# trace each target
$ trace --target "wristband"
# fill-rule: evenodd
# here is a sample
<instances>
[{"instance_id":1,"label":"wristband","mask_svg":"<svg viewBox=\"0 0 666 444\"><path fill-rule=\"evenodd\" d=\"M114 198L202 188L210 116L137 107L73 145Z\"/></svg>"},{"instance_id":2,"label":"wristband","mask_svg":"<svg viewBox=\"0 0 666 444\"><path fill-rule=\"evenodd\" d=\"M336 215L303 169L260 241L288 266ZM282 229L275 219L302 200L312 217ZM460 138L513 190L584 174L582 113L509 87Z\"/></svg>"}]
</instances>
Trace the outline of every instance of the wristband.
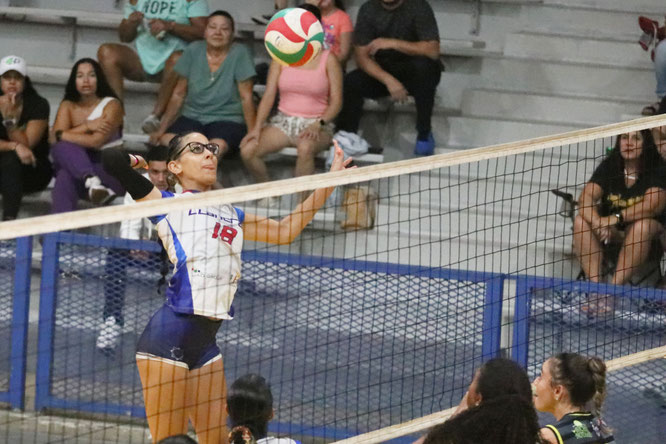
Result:
<instances>
[{"instance_id":1,"label":"wristband","mask_svg":"<svg viewBox=\"0 0 666 444\"><path fill-rule=\"evenodd\" d=\"M622 225L624 223L624 219L621 213L621 211L619 211L614 214L617 219L617 223L618 225Z\"/></svg>"}]
</instances>

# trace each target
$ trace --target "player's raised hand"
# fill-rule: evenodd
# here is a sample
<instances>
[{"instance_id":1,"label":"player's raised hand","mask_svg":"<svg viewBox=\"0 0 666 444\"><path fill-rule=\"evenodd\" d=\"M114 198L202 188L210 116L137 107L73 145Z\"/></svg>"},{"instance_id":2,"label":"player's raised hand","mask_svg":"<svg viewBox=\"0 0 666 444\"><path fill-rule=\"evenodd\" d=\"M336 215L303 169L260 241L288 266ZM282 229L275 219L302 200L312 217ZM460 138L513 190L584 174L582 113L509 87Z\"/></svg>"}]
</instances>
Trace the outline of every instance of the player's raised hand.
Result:
<instances>
[{"instance_id":1,"label":"player's raised hand","mask_svg":"<svg viewBox=\"0 0 666 444\"><path fill-rule=\"evenodd\" d=\"M337 142L337 141L333 140L333 144L335 148L334 158L330 168L330 172L343 170L349 168L355 168L355 166L349 166L354 159L350 157L344 160L344 153Z\"/></svg>"}]
</instances>

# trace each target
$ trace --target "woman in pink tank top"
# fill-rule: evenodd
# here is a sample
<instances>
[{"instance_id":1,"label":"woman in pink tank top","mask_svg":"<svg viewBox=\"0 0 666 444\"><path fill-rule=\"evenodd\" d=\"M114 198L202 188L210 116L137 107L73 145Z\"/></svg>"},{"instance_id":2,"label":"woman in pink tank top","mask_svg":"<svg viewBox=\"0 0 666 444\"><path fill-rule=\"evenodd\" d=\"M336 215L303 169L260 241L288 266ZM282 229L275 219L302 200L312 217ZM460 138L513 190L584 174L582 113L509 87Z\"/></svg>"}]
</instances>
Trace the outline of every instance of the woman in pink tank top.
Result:
<instances>
[{"instance_id":1,"label":"woman in pink tank top","mask_svg":"<svg viewBox=\"0 0 666 444\"><path fill-rule=\"evenodd\" d=\"M317 153L329 147L332 143L333 129L333 121L341 109L342 101L342 71L336 56L326 49L314 59L302 67L284 67L273 61L269 70L265 92L258 107L255 124L241 142L241 156L246 166L257 182L269 181L270 177L263 157L287 147L296 147L298 152L294 176L308 175L314 173L314 159ZM280 95L278 106L278 113L267 121L278 91ZM298 7L310 10L321 20L318 8L311 5L305 4Z\"/></svg>"}]
</instances>

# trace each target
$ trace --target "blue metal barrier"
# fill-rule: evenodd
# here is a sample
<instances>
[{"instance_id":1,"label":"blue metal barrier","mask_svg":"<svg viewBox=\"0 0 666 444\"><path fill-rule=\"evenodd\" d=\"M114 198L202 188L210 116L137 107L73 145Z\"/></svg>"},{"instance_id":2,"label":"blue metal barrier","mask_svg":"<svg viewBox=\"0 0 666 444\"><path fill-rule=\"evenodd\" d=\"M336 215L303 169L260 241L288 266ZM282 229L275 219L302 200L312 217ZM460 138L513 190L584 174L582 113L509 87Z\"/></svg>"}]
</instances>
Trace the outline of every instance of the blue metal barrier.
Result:
<instances>
[{"instance_id":1,"label":"blue metal barrier","mask_svg":"<svg viewBox=\"0 0 666 444\"><path fill-rule=\"evenodd\" d=\"M287 383L284 387L274 384L275 395L288 403L299 404L297 398L290 402L290 393L305 389L294 386L286 362L290 360L306 366L304 376L315 387L328 379L361 378L363 382L353 381L389 397L391 392L381 389L381 374L391 371L392 359L405 360L406 382L395 382L395 388L409 391L411 386L424 378L434 388L428 402L414 401L414 407L400 407L394 419L410 419L457 403L476 365L499 354L503 275L496 274L344 259L308 256L255 250L243 252L243 279L234 303L238 320L224 324L218 338L223 353L228 382L251 370ZM125 341L117 359L97 355L94 346L94 318L100 316L99 300L104 271L104 249L146 249L159 252L159 244L68 233L58 233L44 236L35 409L52 408L143 417L143 405L133 355L135 341L154 309L164 302L155 298L142 303L152 289L145 284L130 301L137 318L132 320L132 332L123 334ZM313 422L296 412L290 417L285 408L270 428L279 433L301 433L329 438L342 438L366 431L342 420ZM331 330L317 330L308 319L301 322L284 318L282 311L286 302L290 316L298 316L298 310L311 310L302 304L312 297L323 297L321 292L330 293L330 307L325 307L320 316L330 316ZM348 293L364 285L390 288L391 300L386 300L379 289L362 313L388 323L388 331L378 323L376 333L369 327ZM412 363L413 358L422 359L418 350L437 346L443 357L439 376L422 363ZM274 367L268 368L263 364L273 352L261 345L262 333L252 326L255 319L269 319L263 340L297 355L276 354ZM421 333L422 315L441 311L442 319L454 332L433 323ZM314 396L303 410L325 409L326 400ZM302 342L314 341L311 359L300 357ZM444 400L438 387L446 376L453 388ZM355 347L348 364L341 362L344 344ZM373 356L382 347L385 353L395 349L398 358ZM418 298L430 289L439 291L425 304ZM327 376L318 376L337 361L340 368ZM368 366L377 369L379 380L362 370ZM454 338L450 344L436 342L437 335ZM305 361L321 359L323 367L310 367ZM335 389L350 397L356 394L336 385ZM393 400L380 401L387 406L402 399L398 393ZM389 418L369 410L367 418ZM381 334L389 337L366 351L373 341L378 342ZM461 345L455 343L458 330L463 337ZM356 369L345 378L341 374L348 368ZM413 330L423 335L423 339L412 338ZM270 354L255 362L252 355ZM306 279L300 287L290 288L300 279ZM462 367L454 369L454 357ZM245 344L256 338L259 345ZM337 342L330 342L336 336L343 337ZM392 377L403 377L399 370ZM426 318L438 319L433 313ZM457 315L464 324L456 323Z\"/></svg>"},{"instance_id":2,"label":"blue metal barrier","mask_svg":"<svg viewBox=\"0 0 666 444\"><path fill-rule=\"evenodd\" d=\"M15 244L13 266L13 294L5 297L11 301L12 312L11 319L9 361L9 380L7 391L0 391L0 402L8 403L13 408L24 409L25 378L27 351L27 338L29 319L30 276L32 253L32 239L28 237L16 239Z\"/></svg>"}]
</instances>

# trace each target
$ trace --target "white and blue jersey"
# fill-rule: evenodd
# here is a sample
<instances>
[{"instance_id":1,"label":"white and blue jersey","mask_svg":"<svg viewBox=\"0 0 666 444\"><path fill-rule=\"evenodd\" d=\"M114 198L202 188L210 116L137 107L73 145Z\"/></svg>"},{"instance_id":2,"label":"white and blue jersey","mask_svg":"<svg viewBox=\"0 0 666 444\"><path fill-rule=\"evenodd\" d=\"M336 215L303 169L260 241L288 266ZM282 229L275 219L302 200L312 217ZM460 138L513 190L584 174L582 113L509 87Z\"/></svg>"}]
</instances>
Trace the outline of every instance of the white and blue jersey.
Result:
<instances>
[{"instance_id":1,"label":"white and blue jersey","mask_svg":"<svg viewBox=\"0 0 666 444\"><path fill-rule=\"evenodd\" d=\"M174 265L173 274L166 292L168 305L176 312L203 316L215 319L233 319L232 304L240 277L244 214L242 210L227 204L176 211L149 218L156 226L158 233L170 260ZM186 197L189 192L177 195L168 191L162 191L162 197Z\"/></svg>"}]
</instances>

